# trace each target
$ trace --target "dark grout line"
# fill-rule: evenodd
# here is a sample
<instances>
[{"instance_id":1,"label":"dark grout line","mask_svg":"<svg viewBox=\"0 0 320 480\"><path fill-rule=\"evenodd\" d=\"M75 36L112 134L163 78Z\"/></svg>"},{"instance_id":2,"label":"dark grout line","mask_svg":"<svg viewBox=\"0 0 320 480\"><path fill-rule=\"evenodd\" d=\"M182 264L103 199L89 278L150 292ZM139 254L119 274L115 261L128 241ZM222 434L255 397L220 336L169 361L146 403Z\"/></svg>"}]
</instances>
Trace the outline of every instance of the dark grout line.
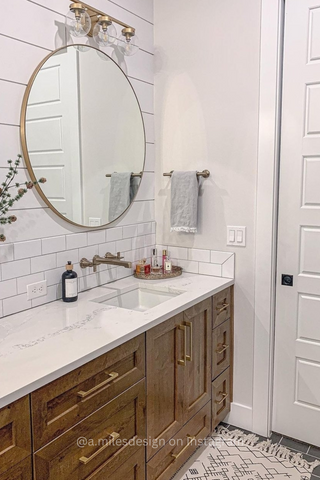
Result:
<instances>
[{"instance_id":1,"label":"dark grout line","mask_svg":"<svg viewBox=\"0 0 320 480\"><path fill-rule=\"evenodd\" d=\"M53 8L48 8L47 6L40 4L37 2L33 0L26 0L33 4L45 9L52 12L65 18L66 15L62 13L52 9Z\"/></svg>"},{"instance_id":2,"label":"dark grout line","mask_svg":"<svg viewBox=\"0 0 320 480\"><path fill-rule=\"evenodd\" d=\"M21 85L25 87L27 86L27 84L20 82L12 80L1 78L0 77L0 81L8 83L11 83Z\"/></svg>"},{"instance_id":3,"label":"dark grout line","mask_svg":"<svg viewBox=\"0 0 320 480\"><path fill-rule=\"evenodd\" d=\"M151 86L154 86L154 84L145 80L143 80L139 78L129 75L128 74L128 78L132 78L131 79L145 83Z\"/></svg>"}]
</instances>

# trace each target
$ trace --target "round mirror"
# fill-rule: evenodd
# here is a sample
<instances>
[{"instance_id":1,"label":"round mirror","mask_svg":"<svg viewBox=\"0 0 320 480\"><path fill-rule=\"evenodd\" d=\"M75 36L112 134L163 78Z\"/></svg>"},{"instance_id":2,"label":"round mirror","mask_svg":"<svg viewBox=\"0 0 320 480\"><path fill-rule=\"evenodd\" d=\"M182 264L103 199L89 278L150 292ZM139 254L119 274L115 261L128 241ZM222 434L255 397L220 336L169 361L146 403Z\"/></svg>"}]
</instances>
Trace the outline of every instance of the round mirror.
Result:
<instances>
[{"instance_id":1,"label":"round mirror","mask_svg":"<svg viewBox=\"0 0 320 480\"><path fill-rule=\"evenodd\" d=\"M52 210L71 223L88 227L98 227L111 222L123 214L135 197L141 181L145 158L145 133L141 110L133 88L122 70L109 56L93 47L76 45L70 45L54 52L44 59L34 73L28 85L23 102L21 120L21 137L24 156L32 181L45 176L46 184L36 185L40 195Z\"/></svg>"}]
</instances>

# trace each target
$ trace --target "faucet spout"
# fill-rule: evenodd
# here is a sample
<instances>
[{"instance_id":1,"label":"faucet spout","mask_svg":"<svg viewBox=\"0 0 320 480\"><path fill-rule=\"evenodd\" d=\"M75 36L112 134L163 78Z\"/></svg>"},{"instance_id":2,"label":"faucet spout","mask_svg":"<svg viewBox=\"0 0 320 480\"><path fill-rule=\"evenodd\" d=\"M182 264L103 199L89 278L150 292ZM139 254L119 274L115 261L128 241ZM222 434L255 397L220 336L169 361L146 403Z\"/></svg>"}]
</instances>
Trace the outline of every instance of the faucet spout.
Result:
<instances>
[{"instance_id":1,"label":"faucet spout","mask_svg":"<svg viewBox=\"0 0 320 480\"><path fill-rule=\"evenodd\" d=\"M114 255L109 252L103 257L98 256L100 255L94 255L92 262L89 261L85 258L81 259L80 263L80 267L82 268L93 267L94 272L98 271L97 270L97 266L101 264L105 264L118 266L122 266L126 268L132 268L132 262L121 260L125 257L121 257L120 251L116 254L118 255Z\"/></svg>"}]
</instances>

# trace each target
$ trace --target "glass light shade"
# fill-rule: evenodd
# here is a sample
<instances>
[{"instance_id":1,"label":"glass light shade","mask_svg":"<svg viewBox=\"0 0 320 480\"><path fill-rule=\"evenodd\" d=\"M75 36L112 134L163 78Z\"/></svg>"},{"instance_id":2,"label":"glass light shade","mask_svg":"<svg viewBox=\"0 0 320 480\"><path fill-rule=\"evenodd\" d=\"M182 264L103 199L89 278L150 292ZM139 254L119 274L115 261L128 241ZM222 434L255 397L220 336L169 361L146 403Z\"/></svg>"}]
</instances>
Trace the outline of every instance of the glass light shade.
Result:
<instances>
[{"instance_id":1,"label":"glass light shade","mask_svg":"<svg viewBox=\"0 0 320 480\"><path fill-rule=\"evenodd\" d=\"M69 28L71 35L75 37L81 37L86 36L90 32L91 26L91 19L86 11L81 12L81 11L74 12L70 10L66 16L66 24Z\"/></svg>"},{"instance_id":2,"label":"glass light shade","mask_svg":"<svg viewBox=\"0 0 320 480\"><path fill-rule=\"evenodd\" d=\"M123 55L127 56L131 56L137 53L139 49L139 40L137 36L136 35L129 37L124 36L126 35L121 34L118 39L118 43L117 44L120 51Z\"/></svg>"},{"instance_id":3,"label":"glass light shade","mask_svg":"<svg viewBox=\"0 0 320 480\"><path fill-rule=\"evenodd\" d=\"M93 30L93 37L96 43L101 46L106 47L111 45L115 42L117 37L117 33L116 29L113 24L108 25L96 23L96 24Z\"/></svg>"}]
</instances>

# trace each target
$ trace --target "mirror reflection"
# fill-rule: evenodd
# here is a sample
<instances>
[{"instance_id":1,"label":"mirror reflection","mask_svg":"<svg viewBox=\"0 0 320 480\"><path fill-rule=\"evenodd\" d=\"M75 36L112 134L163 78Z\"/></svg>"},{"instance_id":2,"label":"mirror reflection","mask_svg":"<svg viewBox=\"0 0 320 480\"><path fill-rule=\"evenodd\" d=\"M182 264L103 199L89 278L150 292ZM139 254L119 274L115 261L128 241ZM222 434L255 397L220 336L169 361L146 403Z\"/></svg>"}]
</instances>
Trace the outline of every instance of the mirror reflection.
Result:
<instances>
[{"instance_id":1,"label":"mirror reflection","mask_svg":"<svg viewBox=\"0 0 320 480\"><path fill-rule=\"evenodd\" d=\"M92 47L72 45L56 51L45 61L30 82L25 107L25 132L21 132L25 156L31 176L38 178L45 177L48 181L40 187L43 198L58 214L71 222L85 226L97 226L104 225L118 218L130 205L138 190L144 165L145 151L145 138L142 114L134 91L126 76L114 61L104 53Z\"/></svg>"}]
</instances>

